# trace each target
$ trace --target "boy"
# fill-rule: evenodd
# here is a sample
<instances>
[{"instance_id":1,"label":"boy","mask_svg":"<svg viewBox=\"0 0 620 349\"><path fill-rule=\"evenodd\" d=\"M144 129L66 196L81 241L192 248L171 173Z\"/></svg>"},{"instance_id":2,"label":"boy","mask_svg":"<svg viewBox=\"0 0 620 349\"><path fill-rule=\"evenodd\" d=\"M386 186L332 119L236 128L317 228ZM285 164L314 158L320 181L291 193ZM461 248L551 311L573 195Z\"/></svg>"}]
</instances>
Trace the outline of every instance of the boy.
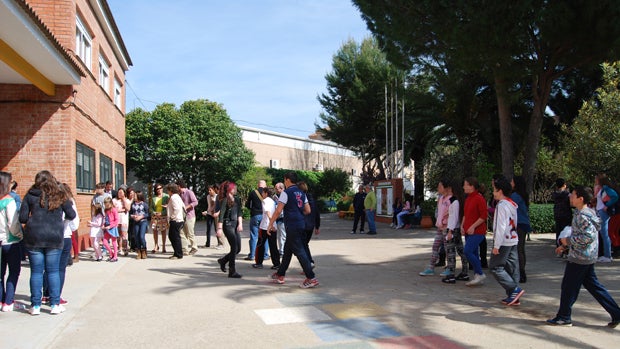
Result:
<instances>
[{"instance_id":1,"label":"boy","mask_svg":"<svg viewBox=\"0 0 620 349\"><path fill-rule=\"evenodd\" d=\"M519 305L521 296L526 292L518 286L520 277L519 272L517 220L517 204L509 197L511 193L512 189L511 183L505 178L499 178L493 182L493 194L494 198L497 202L494 215L493 232L494 236L492 253L489 266L493 275L498 282L506 291L507 298L501 300L502 303L509 306Z\"/></svg>"},{"instance_id":2,"label":"boy","mask_svg":"<svg viewBox=\"0 0 620 349\"><path fill-rule=\"evenodd\" d=\"M605 288L597 279L594 269L598 254L598 232L600 225L600 220L594 211L586 205L592 200L593 193L590 187L576 186L570 196L570 203L576 210L572 222L572 233L570 237L560 239L561 245L556 248L556 253L561 254L564 250L568 250L568 260L561 286L560 306L555 318L547 320L547 324L559 326L572 326L571 314L573 305L577 299L580 290L583 285L611 316L613 320L606 325L611 328L617 327L620 322L620 308Z\"/></svg>"}]
</instances>

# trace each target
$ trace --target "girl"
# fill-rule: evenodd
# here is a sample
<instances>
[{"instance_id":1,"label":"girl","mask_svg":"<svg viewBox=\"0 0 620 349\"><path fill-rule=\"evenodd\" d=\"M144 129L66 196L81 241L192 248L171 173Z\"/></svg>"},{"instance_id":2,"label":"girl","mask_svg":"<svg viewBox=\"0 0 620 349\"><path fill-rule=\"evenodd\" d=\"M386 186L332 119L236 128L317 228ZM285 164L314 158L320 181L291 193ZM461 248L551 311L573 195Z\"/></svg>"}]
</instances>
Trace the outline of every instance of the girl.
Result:
<instances>
[{"instance_id":1,"label":"girl","mask_svg":"<svg viewBox=\"0 0 620 349\"><path fill-rule=\"evenodd\" d=\"M19 242L21 241L23 236L20 224L18 219L17 204L14 198L10 195L11 181L11 173L1 171L0 174L0 243L1 247L0 254L1 267L0 286L0 301L1 311L6 312L13 311L14 305L14 296L21 269L21 258L22 254ZM5 278L8 267L8 276L5 284Z\"/></svg>"},{"instance_id":2,"label":"girl","mask_svg":"<svg viewBox=\"0 0 620 349\"><path fill-rule=\"evenodd\" d=\"M526 236L532 231L528 210L529 206L529 196L526 191L525 186L525 179L521 176L515 176L511 182L513 192L510 195L511 200L515 202L518 205L517 210L517 225L518 243L517 247L519 266L519 283L526 283L527 279L525 271L526 260L525 247Z\"/></svg>"},{"instance_id":3,"label":"girl","mask_svg":"<svg viewBox=\"0 0 620 349\"><path fill-rule=\"evenodd\" d=\"M436 232L432 248L432 251L429 265L424 271L420 272L420 276L425 276L434 275L434 268L439 260L439 253L440 249L446 240L445 236L447 233L447 229L451 192L445 190L446 185L449 185L447 180L443 179L438 183L437 189L439 196L437 203ZM446 269L441 275L444 276L449 276L450 271Z\"/></svg>"},{"instance_id":4,"label":"girl","mask_svg":"<svg viewBox=\"0 0 620 349\"><path fill-rule=\"evenodd\" d=\"M117 240L119 236L118 229L119 218L117 210L114 206L112 198L106 197L104 200L105 212L106 220L103 229L104 234L103 243L107 251L110 251L110 255L107 262L117 262L118 252L118 245ZM110 249L109 242L110 239L112 242L112 249Z\"/></svg>"},{"instance_id":5,"label":"girl","mask_svg":"<svg viewBox=\"0 0 620 349\"><path fill-rule=\"evenodd\" d=\"M90 231L91 245L93 246L95 254L95 260L98 262L102 260L102 253L100 244L100 240L103 238L103 234L102 229L104 225L105 220L103 212L103 208L98 204L94 204L94 214L90 221L87 225L90 227Z\"/></svg>"},{"instance_id":6,"label":"girl","mask_svg":"<svg viewBox=\"0 0 620 349\"><path fill-rule=\"evenodd\" d=\"M149 210L148 206L144 201L145 198L143 192L137 191L135 194L135 201L132 203L130 211L130 217L134 224L134 232L136 243L136 251L137 255L136 259L147 259L147 249L145 237L148 228Z\"/></svg>"},{"instance_id":7,"label":"girl","mask_svg":"<svg viewBox=\"0 0 620 349\"><path fill-rule=\"evenodd\" d=\"M466 286L473 286L482 284L487 276L483 273L481 262L479 255L479 247L483 241L486 241L487 222L488 210L486 201L480 192L481 187L478 181L475 177L468 177L464 179L463 189L467 196L464 207L463 218L461 225L461 233L465 238L465 243L464 252L468 260L473 266L475 273L473 280L466 283Z\"/></svg>"},{"instance_id":8,"label":"girl","mask_svg":"<svg viewBox=\"0 0 620 349\"><path fill-rule=\"evenodd\" d=\"M64 219L72 220L76 217L76 213L72 206L72 202L61 189L55 177L48 171L39 171L35 177L35 182L22 201L19 218L20 222L26 225L24 232L24 243L29 255L31 274L30 281L31 303L30 314L39 316L42 296L43 278L43 271L46 272L50 293L51 314L60 314L66 310L60 303L60 275L59 271L60 261L63 245Z\"/></svg>"},{"instance_id":9,"label":"girl","mask_svg":"<svg viewBox=\"0 0 620 349\"><path fill-rule=\"evenodd\" d=\"M223 232L227 239L230 246L230 250L228 254L222 258L218 259L218 262L222 271L226 273L226 263L229 268L228 278L240 278L243 276L236 272L235 259L240 247L240 242L238 238L239 234L242 230L242 208L240 200L236 195L237 189L236 185L229 181L224 187L224 193L220 201L221 210L219 215L217 233Z\"/></svg>"},{"instance_id":10,"label":"girl","mask_svg":"<svg viewBox=\"0 0 620 349\"><path fill-rule=\"evenodd\" d=\"M618 199L618 193L612 187L611 182L605 174L600 174L595 177L595 184L601 188L596 195L596 210L601 220L599 235L603 243L603 255L598 258L597 262L602 263L610 263L613 261L611 253L611 240L608 233L608 228L610 217L609 209L614 207Z\"/></svg>"},{"instance_id":11,"label":"girl","mask_svg":"<svg viewBox=\"0 0 620 349\"><path fill-rule=\"evenodd\" d=\"M125 190L121 186L117 191L117 198L113 199L114 206L116 207L119 217L119 226L120 230L119 234L120 246L122 252L124 256L128 256L128 225L129 221L128 214L131 204L129 200L126 196Z\"/></svg>"},{"instance_id":12,"label":"girl","mask_svg":"<svg viewBox=\"0 0 620 349\"><path fill-rule=\"evenodd\" d=\"M458 280L463 281L469 281L468 270L468 262L463 251L463 244L460 230L461 218L463 214L463 192L459 185L455 182L450 182L454 184L445 184L444 189L447 195L451 195L450 200L450 205L448 211L448 217L446 241L447 266L446 270L450 273L445 277L441 282L453 284ZM462 268L461 273L455 277L456 257L457 252L460 255Z\"/></svg>"},{"instance_id":13,"label":"girl","mask_svg":"<svg viewBox=\"0 0 620 349\"><path fill-rule=\"evenodd\" d=\"M265 188L259 187L258 190L262 198L263 215L259 227L259 235L256 254L255 253L256 263L251 266L262 270L263 266L265 248L265 243L269 243L269 248L271 253L272 269L278 269L280 262L280 256L279 251L277 248L277 227L274 223L270 228L269 224L271 217L275 211L276 205L274 201L271 197L274 193L273 188Z\"/></svg>"},{"instance_id":14,"label":"girl","mask_svg":"<svg viewBox=\"0 0 620 349\"><path fill-rule=\"evenodd\" d=\"M159 251L159 243L158 238L160 233L162 237L162 253L166 252L165 244L166 240L166 235L168 228L168 216L166 211L166 207L168 203L169 197L168 193L164 193L163 186L159 183L155 185L155 192L152 198L151 198L149 207L151 216L153 237L155 245L151 253L155 253Z\"/></svg>"}]
</instances>

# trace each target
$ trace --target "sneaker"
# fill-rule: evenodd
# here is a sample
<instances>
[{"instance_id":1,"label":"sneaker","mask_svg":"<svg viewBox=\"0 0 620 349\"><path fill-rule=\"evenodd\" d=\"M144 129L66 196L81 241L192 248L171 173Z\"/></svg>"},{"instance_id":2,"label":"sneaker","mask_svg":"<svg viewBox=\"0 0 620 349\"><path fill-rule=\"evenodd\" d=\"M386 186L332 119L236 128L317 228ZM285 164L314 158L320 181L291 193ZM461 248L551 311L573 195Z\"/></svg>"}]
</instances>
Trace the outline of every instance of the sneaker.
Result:
<instances>
[{"instance_id":1,"label":"sneaker","mask_svg":"<svg viewBox=\"0 0 620 349\"><path fill-rule=\"evenodd\" d=\"M50 297L45 297L45 296L41 298L41 303L44 304L49 304L50 299L48 298Z\"/></svg>"},{"instance_id":2,"label":"sneaker","mask_svg":"<svg viewBox=\"0 0 620 349\"><path fill-rule=\"evenodd\" d=\"M284 284L285 282L284 276L281 276L276 273L278 272L274 273L269 277L273 280L274 283L280 284Z\"/></svg>"},{"instance_id":3,"label":"sneaker","mask_svg":"<svg viewBox=\"0 0 620 349\"><path fill-rule=\"evenodd\" d=\"M252 267L258 269L263 269L263 265L261 264L252 264Z\"/></svg>"},{"instance_id":4,"label":"sneaker","mask_svg":"<svg viewBox=\"0 0 620 349\"><path fill-rule=\"evenodd\" d=\"M273 270L275 270L279 269L279 265L274 265L270 268Z\"/></svg>"},{"instance_id":5,"label":"sneaker","mask_svg":"<svg viewBox=\"0 0 620 349\"><path fill-rule=\"evenodd\" d=\"M189 255L194 255L198 250L196 248L192 248L189 252Z\"/></svg>"},{"instance_id":6,"label":"sneaker","mask_svg":"<svg viewBox=\"0 0 620 349\"><path fill-rule=\"evenodd\" d=\"M434 270L430 268L426 268L426 269L418 274L421 276L428 276L435 275Z\"/></svg>"},{"instance_id":7,"label":"sneaker","mask_svg":"<svg viewBox=\"0 0 620 349\"><path fill-rule=\"evenodd\" d=\"M469 274L459 273L461 274L457 275L455 279L458 281L469 281L470 279L468 275Z\"/></svg>"},{"instance_id":8,"label":"sneaker","mask_svg":"<svg viewBox=\"0 0 620 349\"><path fill-rule=\"evenodd\" d=\"M350 234L356 234L356 232L355 231L351 231Z\"/></svg>"},{"instance_id":9,"label":"sneaker","mask_svg":"<svg viewBox=\"0 0 620 349\"><path fill-rule=\"evenodd\" d=\"M508 301L507 305L512 305L517 302L518 302L520 298L524 293L525 291L521 288L517 286L512 292L510 296L509 298L508 296L509 303Z\"/></svg>"},{"instance_id":10,"label":"sneaker","mask_svg":"<svg viewBox=\"0 0 620 349\"><path fill-rule=\"evenodd\" d=\"M62 313L66 310L63 305L53 305L50 312L52 315L56 315Z\"/></svg>"},{"instance_id":11,"label":"sneaker","mask_svg":"<svg viewBox=\"0 0 620 349\"><path fill-rule=\"evenodd\" d=\"M306 289L309 288L313 288L319 285L319 283L317 279L316 278L310 279L306 278L303 283L301 283L299 287L302 288Z\"/></svg>"},{"instance_id":12,"label":"sneaker","mask_svg":"<svg viewBox=\"0 0 620 349\"><path fill-rule=\"evenodd\" d=\"M464 284L467 286L474 286L481 285L483 284L485 279L486 279L486 275L484 274L475 274L473 280L470 281Z\"/></svg>"},{"instance_id":13,"label":"sneaker","mask_svg":"<svg viewBox=\"0 0 620 349\"><path fill-rule=\"evenodd\" d=\"M12 312L14 308L14 303L10 304L2 304L1 311L4 312Z\"/></svg>"},{"instance_id":14,"label":"sneaker","mask_svg":"<svg viewBox=\"0 0 620 349\"><path fill-rule=\"evenodd\" d=\"M365 234L364 230L360 230L360 234Z\"/></svg>"},{"instance_id":15,"label":"sneaker","mask_svg":"<svg viewBox=\"0 0 620 349\"><path fill-rule=\"evenodd\" d=\"M224 245L219 245L215 246L215 249L220 250L224 248Z\"/></svg>"},{"instance_id":16,"label":"sneaker","mask_svg":"<svg viewBox=\"0 0 620 349\"><path fill-rule=\"evenodd\" d=\"M564 326L568 327L572 326L572 321L570 320L566 320L556 316L555 318L546 320L546 323L550 325L557 326Z\"/></svg>"},{"instance_id":17,"label":"sneaker","mask_svg":"<svg viewBox=\"0 0 620 349\"><path fill-rule=\"evenodd\" d=\"M40 315L40 306L33 306L29 309L29 313L34 316L36 315Z\"/></svg>"},{"instance_id":18,"label":"sneaker","mask_svg":"<svg viewBox=\"0 0 620 349\"><path fill-rule=\"evenodd\" d=\"M615 328L620 324L620 320L615 320L610 322L606 325L610 328Z\"/></svg>"},{"instance_id":19,"label":"sneaker","mask_svg":"<svg viewBox=\"0 0 620 349\"><path fill-rule=\"evenodd\" d=\"M598 258L597 262L600 263L610 263L612 262L612 258L607 257L603 256L602 256Z\"/></svg>"},{"instance_id":20,"label":"sneaker","mask_svg":"<svg viewBox=\"0 0 620 349\"><path fill-rule=\"evenodd\" d=\"M447 276L452 275L452 274L451 270L447 269L445 269L441 274L440 272L440 276L444 277Z\"/></svg>"},{"instance_id":21,"label":"sneaker","mask_svg":"<svg viewBox=\"0 0 620 349\"><path fill-rule=\"evenodd\" d=\"M443 283L454 284L456 283L456 279L454 275L452 274L450 275L448 275L442 279L442 281Z\"/></svg>"},{"instance_id":22,"label":"sneaker","mask_svg":"<svg viewBox=\"0 0 620 349\"><path fill-rule=\"evenodd\" d=\"M60 298L60 300L59 304L62 305L68 304L68 301L67 301L62 298Z\"/></svg>"}]
</instances>

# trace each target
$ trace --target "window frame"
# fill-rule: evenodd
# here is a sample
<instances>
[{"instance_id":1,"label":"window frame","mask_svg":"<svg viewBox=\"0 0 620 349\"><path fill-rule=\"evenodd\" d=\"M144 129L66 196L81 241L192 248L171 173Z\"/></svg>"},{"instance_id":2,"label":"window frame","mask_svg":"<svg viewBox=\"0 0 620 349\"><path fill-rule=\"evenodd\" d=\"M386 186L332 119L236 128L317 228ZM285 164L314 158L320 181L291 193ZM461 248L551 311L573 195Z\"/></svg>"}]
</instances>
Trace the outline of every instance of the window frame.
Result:
<instances>
[{"instance_id":1,"label":"window frame","mask_svg":"<svg viewBox=\"0 0 620 349\"><path fill-rule=\"evenodd\" d=\"M113 162L111 158L100 152L99 155L99 182L102 183L109 181L113 183Z\"/></svg>"},{"instance_id":2,"label":"window frame","mask_svg":"<svg viewBox=\"0 0 620 349\"><path fill-rule=\"evenodd\" d=\"M76 140L76 188L78 192L92 192L95 188L95 178L96 174L95 169L95 150Z\"/></svg>"},{"instance_id":3,"label":"window frame","mask_svg":"<svg viewBox=\"0 0 620 349\"><path fill-rule=\"evenodd\" d=\"M125 171L124 164L116 161L114 163L114 177L115 183L117 188L124 184L125 184Z\"/></svg>"},{"instance_id":4,"label":"window frame","mask_svg":"<svg viewBox=\"0 0 620 349\"><path fill-rule=\"evenodd\" d=\"M114 88L113 101L116 106L120 109L122 108L122 86L118 79L115 76L114 81Z\"/></svg>"},{"instance_id":5,"label":"window frame","mask_svg":"<svg viewBox=\"0 0 620 349\"><path fill-rule=\"evenodd\" d=\"M87 67L89 71L91 70L92 52L92 38L79 16L76 16L76 56L78 56Z\"/></svg>"},{"instance_id":6,"label":"window frame","mask_svg":"<svg viewBox=\"0 0 620 349\"><path fill-rule=\"evenodd\" d=\"M110 66L107 61L103 55L99 55L99 64L98 62L99 69L99 84L106 92L106 94L109 94L110 80Z\"/></svg>"}]
</instances>

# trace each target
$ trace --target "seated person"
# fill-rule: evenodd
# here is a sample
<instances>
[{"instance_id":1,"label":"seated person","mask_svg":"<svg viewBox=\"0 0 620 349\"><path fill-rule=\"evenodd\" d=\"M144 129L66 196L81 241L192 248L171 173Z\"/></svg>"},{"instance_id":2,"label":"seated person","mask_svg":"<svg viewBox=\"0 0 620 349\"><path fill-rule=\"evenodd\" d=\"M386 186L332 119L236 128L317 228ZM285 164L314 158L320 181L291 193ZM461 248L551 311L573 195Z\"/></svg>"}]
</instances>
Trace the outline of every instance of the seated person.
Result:
<instances>
[{"instance_id":1,"label":"seated person","mask_svg":"<svg viewBox=\"0 0 620 349\"><path fill-rule=\"evenodd\" d=\"M396 197L394 202L392 205L393 213L392 222L390 226L390 227L395 228L397 227L397 215L402 212L403 208L402 202L400 197Z\"/></svg>"}]
</instances>

